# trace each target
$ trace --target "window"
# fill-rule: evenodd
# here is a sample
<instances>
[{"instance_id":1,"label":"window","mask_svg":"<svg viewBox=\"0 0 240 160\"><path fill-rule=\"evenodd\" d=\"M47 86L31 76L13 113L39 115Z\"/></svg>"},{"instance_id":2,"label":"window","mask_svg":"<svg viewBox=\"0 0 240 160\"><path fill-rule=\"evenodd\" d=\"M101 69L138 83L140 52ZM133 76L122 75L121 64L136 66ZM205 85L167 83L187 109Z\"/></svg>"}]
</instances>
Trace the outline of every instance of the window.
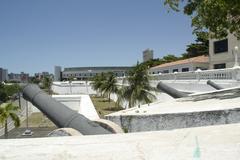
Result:
<instances>
[{"instance_id":1,"label":"window","mask_svg":"<svg viewBox=\"0 0 240 160\"><path fill-rule=\"evenodd\" d=\"M173 69L172 72L175 73L173 72L178 72L178 69Z\"/></svg>"},{"instance_id":2,"label":"window","mask_svg":"<svg viewBox=\"0 0 240 160\"><path fill-rule=\"evenodd\" d=\"M220 63L222 64L214 64L214 69L221 69L226 68L226 64L224 63Z\"/></svg>"},{"instance_id":3,"label":"window","mask_svg":"<svg viewBox=\"0 0 240 160\"><path fill-rule=\"evenodd\" d=\"M182 72L188 72L189 70L189 68L182 68Z\"/></svg>"},{"instance_id":4,"label":"window","mask_svg":"<svg viewBox=\"0 0 240 160\"><path fill-rule=\"evenodd\" d=\"M214 42L214 53L216 54L224 52L227 52L228 50L228 39L223 39L225 40L222 40Z\"/></svg>"},{"instance_id":5,"label":"window","mask_svg":"<svg viewBox=\"0 0 240 160\"><path fill-rule=\"evenodd\" d=\"M163 73L169 73L169 70L164 70Z\"/></svg>"}]
</instances>

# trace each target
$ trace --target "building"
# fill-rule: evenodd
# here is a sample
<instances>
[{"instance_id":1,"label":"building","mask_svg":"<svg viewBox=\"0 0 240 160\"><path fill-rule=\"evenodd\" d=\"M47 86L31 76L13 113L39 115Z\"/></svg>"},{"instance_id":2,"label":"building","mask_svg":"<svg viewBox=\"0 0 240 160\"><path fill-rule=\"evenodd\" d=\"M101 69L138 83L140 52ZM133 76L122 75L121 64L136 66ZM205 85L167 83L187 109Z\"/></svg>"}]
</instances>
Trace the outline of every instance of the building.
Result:
<instances>
[{"instance_id":1,"label":"building","mask_svg":"<svg viewBox=\"0 0 240 160\"><path fill-rule=\"evenodd\" d=\"M54 81L61 81L61 66L55 66L54 69Z\"/></svg>"},{"instance_id":2,"label":"building","mask_svg":"<svg viewBox=\"0 0 240 160\"><path fill-rule=\"evenodd\" d=\"M64 79L66 80L72 77L73 78L75 78L79 80L84 80L95 76L96 75L103 73L112 72L118 77L122 77L126 75L127 73L132 67L117 67L113 66L115 67L80 67L64 68L63 72L62 73L62 79Z\"/></svg>"},{"instance_id":3,"label":"building","mask_svg":"<svg viewBox=\"0 0 240 160\"><path fill-rule=\"evenodd\" d=\"M9 81L12 81L25 83L29 81L29 74L23 72L19 73L21 74L13 73L8 74L9 78Z\"/></svg>"},{"instance_id":4,"label":"building","mask_svg":"<svg viewBox=\"0 0 240 160\"><path fill-rule=\"evenodd\" d=\"M6 69L0 68L0 82L8 80L8 70Z\"/></svg>"},{"instance_id":5,"label":"building","mask_svg":"<svg viewBox=\"0 0 240 160\"><path fill-rule=\"evenodd\" d=\"M234 50L235 46L236 46L240 47L240 40L237 40L237 38L231 34L230 34L224 39L218 40L214 39L210 39L209 42L209 68L212 69L230 68L234 66L235 62L235 54L238 54L239 56L239 51ZM238 63L240 59L240 58L238 55Z\"/></svg>"},{"instance_id":6,"label":"building","mask_svg":"<svg viewBox=\"0 0 240 160\"><path fill-rule=\"evenodd\" d=\"M153 59L153 50L147 49L143 51L143 62L145 62Z\"/></svg>"},{"instance_id":7,"label":"building","mask_svg":"<svg viewBox=\"0 0 240 160\"><path fill-rule=\"evenodd\" d=\"M153 67L149 69L149 73L152 74L166 73L183 72L194 71L198 69L205 70L209 68L209 58L210 57L202 55L204 56L200 56L187 59L181 60L180 60L173 62L163 64Z\"/></svg>"},{"instance_id":8,"label":"building","mask_svg":"<svg viewBox=\"0 0 240 160\"><path fill-rule=\"evenodd\" d=\"M37 73L33 74L36 76L34 77L38 79L41 80L45 77L50 76L49 72L43 72L41 73Z\"/></svg>"}]
</instances>

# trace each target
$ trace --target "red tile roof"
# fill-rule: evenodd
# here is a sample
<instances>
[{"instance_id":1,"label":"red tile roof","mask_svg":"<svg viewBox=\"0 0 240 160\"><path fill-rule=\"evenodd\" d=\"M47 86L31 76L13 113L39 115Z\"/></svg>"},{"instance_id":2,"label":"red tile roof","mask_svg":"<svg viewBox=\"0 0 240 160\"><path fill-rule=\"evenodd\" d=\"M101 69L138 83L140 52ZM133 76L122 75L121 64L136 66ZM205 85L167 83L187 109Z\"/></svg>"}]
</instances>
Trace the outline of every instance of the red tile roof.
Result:
<instances>
[{"instance_id":1,"label":"red tile roof","mask_svg":"<svg viewBox=\"0 0 240 160\"><path fill-rule=\"evenodd\" d=\"M153 67L150 69L159 68L173 66L182 64L195 63L208 63L209 61L209 57L207 56L202 55L204 56L200 56L187 59L181 60L176 61L163 64Z\"/></svg>"}]
</instances>

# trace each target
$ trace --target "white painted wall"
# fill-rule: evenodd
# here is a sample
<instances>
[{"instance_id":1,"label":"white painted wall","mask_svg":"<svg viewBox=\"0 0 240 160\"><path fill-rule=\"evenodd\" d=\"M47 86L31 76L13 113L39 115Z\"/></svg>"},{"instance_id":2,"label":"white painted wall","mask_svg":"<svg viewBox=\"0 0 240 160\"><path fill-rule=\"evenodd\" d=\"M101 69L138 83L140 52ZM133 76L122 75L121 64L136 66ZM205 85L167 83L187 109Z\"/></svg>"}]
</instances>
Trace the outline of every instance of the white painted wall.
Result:
<instances>
[{"instance_id":1,"label":"white painted wall","mask_svg":"<svg viewBox=\"0 0 240 160\"><path fill-rule=\"evenodd\" d=\"M80 81L74 81L71 83L70 84L67 80L66 82L53 82L52 89L55 93L64 95L69 94L96 94L96 93L92 88L90 84L90 82Z\"/></svg>"},{"instance_id":2,"label":"white painted wall","mask_svg":"<svg viewBox=\"0 0 240 160\"><path fill-rule=\"evenodd\" d=\"M214 51L214 42L219 40L214 39L210 39L209 42L209 55L210 69L212 69L214 68L214 64L226 63L226 68L230 68L234 66L234 55L231 53L234 51L234 47L236 46L240 47L240 40L239 40L231 34L230 34L227 36L228 40L228 52L226 52L215 54ZM238 58L240 62L240 53L238 53Z\"/></svg>"},{"instance_id":3,"label":"white painted wall","mask_svg":"<svg viewBox=\"0 0 240 160\"><path fill-rule=\"evenodd\" d=\"M89 96L90 95L53 95L53 98L57 100L58 102L62 103L71 109L72 109L92 120L99 119L99 117L91 100ZM38 109L29 102L28 101L28 105L32 112L40 112Z\"/></svg>"},{"instance_id":4,"label":"white painted wall","mask_svg":"<svg viewBox=\"0 0 240 160\"><path fill-rule=\"evenodd\" d=\"M65 160L132 160L201 160L237 160L240 156L240 124L233 124L229 125L225 125L174 130L170 131L146 132L138 133L105 135L85 136L60 137L42 138L18 139L0 140L1 145L0 150L0 159L5 160Z\"/></svg>"}]
</instances>

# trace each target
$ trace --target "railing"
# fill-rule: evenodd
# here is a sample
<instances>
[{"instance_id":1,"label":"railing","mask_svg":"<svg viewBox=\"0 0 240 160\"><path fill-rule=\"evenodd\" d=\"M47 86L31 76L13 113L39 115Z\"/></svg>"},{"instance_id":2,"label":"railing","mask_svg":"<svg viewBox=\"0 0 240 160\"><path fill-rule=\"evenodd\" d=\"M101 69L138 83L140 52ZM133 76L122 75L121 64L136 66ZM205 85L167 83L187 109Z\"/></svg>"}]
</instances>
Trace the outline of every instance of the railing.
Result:
<instances>
[{"instance_id":1,"label":"railing","mask_svg":"<svg viewBox=\"0 0 240 160\"><path fill-rule=\"evenodd\" d=\"M150 80L156 81L163 80L199 80L197 81L204 80L231 80L240 81L240 67L237 67L233 68L220 69L206 70L200 70L188 72L178 72L174 73L158 74L150 74ZM126 77L119 77L118 79L118 83L122 84L123 80Z\"/></svg>"},{"instance_id":2,"label":"railing","mask_svg":"<svg viewBox=\"0 0 240 160\"><path fill-rule=\"evenodd\" d=\"M240 68L236 67L237 68L218 69L210 70L203 70L205 71L198 70L194 72L181 72L177 73L159 74L151 74L150 77L151 80L209 80L207 79L216 80L234 80L239 81L240 79Z\"/></svg>"}]
</instances>

